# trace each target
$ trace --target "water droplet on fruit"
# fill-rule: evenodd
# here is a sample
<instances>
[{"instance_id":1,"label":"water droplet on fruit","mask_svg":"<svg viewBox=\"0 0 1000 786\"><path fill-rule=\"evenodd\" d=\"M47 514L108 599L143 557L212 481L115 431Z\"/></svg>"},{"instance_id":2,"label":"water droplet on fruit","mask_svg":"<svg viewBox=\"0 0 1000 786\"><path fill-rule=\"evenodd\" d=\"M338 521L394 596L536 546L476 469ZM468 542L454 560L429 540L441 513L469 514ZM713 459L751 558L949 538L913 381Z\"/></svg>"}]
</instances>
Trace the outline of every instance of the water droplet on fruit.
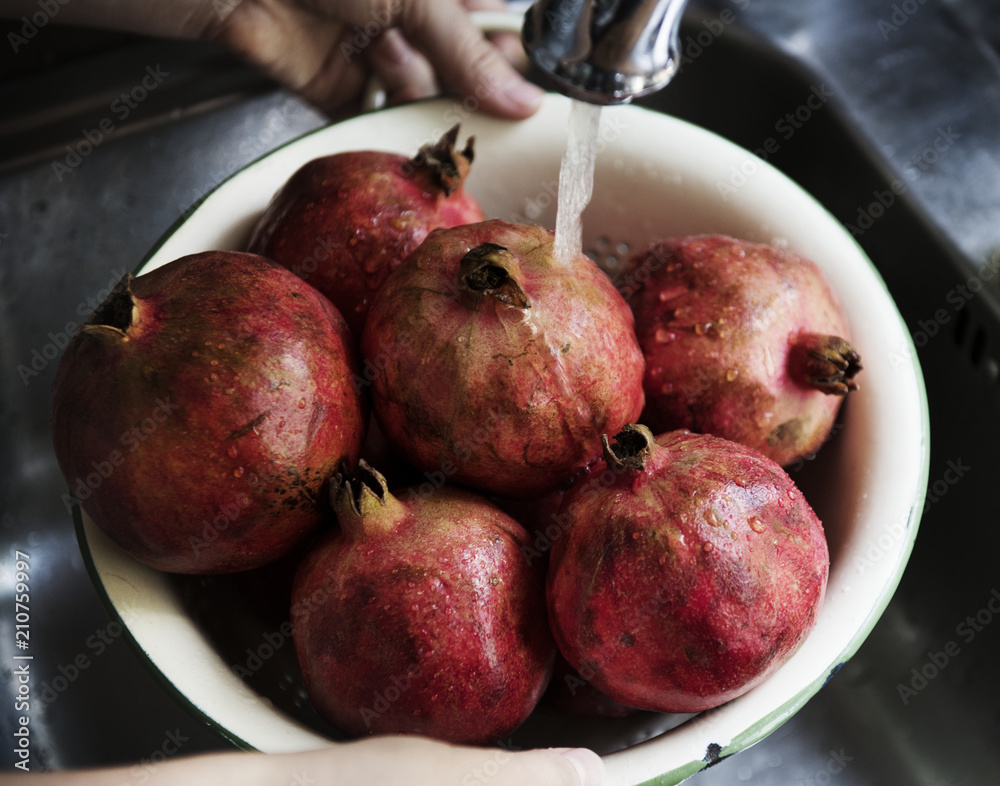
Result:
<instances>
[{"instance_id":1,"label":"water droplet on fruit","mask_svg":"<svg viewBox=\"0 0 1000 786\"><path fill-rule=\"evenodd\" d=\"M238 478L242 477L244 473L244 469L242 467L238 467L233 470L233 473L234 477Z\"/></svg>"},{"instance_id":2,"label":"water droplet on fruit","mask_svg":"<svg viewBox=\"0 0 1000 786\"><path fill-rule=\"evenodd\" d=\"M661 554L658 560L658 562L661 566L665 564L667 560L666 556L665 554Z\"/></svg>"},{"instance_id":3,"label":"water droplet on fruit","mask_svg":"<svg viewBox=\"0 0 1000 786\"><path fill-rule=\"evenodd\" d=\"M216 366L218 365L218 361L214 359L213 358L210 362L211 367L212 366Z\"/></svg>"},{"instance_id":4,"label":"water droplet on fruit","mask_svg":"<svg viewBox=\"0 0 1000 786\"><path fill-rule=\"evenodd\" d=\"M735 380L740 372L736 369L729 369L726 373L725 377L727 381L731 382Z\"/></svg>"},{"instance_id":5,"label":"water droplet on fruit","mask_svg":"<svg viewBox=\"0 0 1000 786\"><path fill-rule=\"evenodd\" d=\"M238 448L234 445L230 445L227 450L228 455L232 458L235 458L238 454Z\"/></svg>"},{"instance_id":6,"label":"water droplet on fruit","mask_svg":"<svg viewBox=\"0 0 1000 786\"><path fill-rule=\"evenodd\" d=\"M716 509L711 508L704 513L704 517L709 524L714 527L722 526L725 522L722 517Z\"/></svg>"},{"instance_id":7,"label":"water droplet on fruit","mask_svg":"<svg viewBox=\"0 0 1000 786\"><path fill-rule=\"evenodd\" d=\"M655 332L654 336L656 341L659 343L668 343L676 338L676 334L663 328L658 328Z\"/></svg>"},{"instance_id":8,"label":"water droplet on fruit","mask_svg":"<svg viewBox=\"0 0 1000 786\"><path fill-rule=\"evenodd\" d=\"M227 387L229 388L225 388L224 393L227 395L231 395L235 392L235 388L233 387Z\"/></svg>"},{"instance_id":9,"label":"water droplet on fruit","mask_svg":"<svg viewBox=\"0 0 1000 786\"><path fill-rule=\"evenodd\" d=\"M713 551L714 547L714 546L712 542L705 542L702 547L704 552L708 553L709 552Z\"/></svg>"},{"instance_id":10,"label":"water droplet on fruit","mask_svg":"<svg viewBox=\"0 0 1000 786\"><path fill-rule=\"evenodd\" d=\"M251 502L250 497L246 495L244 495L239 498L239 504L244 507L249 506Z\"/></svg>"},{"instance_id":11,"label":"water droplet on fruit","mask_svg":"<svg viewBox=\"0 0 1000 786\"><path fill-rule=\"evenodd\" d=\"M306 407L306 400L304 397L299 400L298 404L298 408L303 409Z\"/></svg>"},{"instance_id":12,"label":"water droplet on fruit","mask_svg":"<svg viewBox=\"0 0 1000 786\"><path fill-rule=\"evenodd\" d=\"M669 382L661 386L660 392L663 394L671 394L674 389L674 385Z\"/></svg>"},{"instance_id":13,"label":"water droplet on fruit","mask_svg":"<svg viewBox=\"0 0 1000 786\"><path fill-rule=\"evenodd\" d=\"M748 519L748 524L752 530L758 533L764 532L765 526L763 522L756 516L750 516Z\"/></svg>"}]
</instances>

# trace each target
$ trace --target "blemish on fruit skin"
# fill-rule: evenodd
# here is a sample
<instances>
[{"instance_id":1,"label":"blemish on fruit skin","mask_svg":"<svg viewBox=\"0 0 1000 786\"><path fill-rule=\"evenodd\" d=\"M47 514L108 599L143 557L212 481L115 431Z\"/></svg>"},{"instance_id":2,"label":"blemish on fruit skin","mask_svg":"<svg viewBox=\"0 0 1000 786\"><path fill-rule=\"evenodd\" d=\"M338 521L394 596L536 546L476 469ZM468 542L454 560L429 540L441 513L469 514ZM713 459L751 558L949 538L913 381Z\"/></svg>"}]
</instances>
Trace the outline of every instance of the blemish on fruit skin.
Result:
<instances>
[{"instance_id":1,"label":"blemish on fruit skin","mask_svg":"<svg viewBox=\"0 0 1000 786\"><path fill-rule=\"evenodd\" d=\"M709 524L714 527L719 527L725 525L725 520L715 508L710 508L704 512L704 517Z\"/></svg>"},{"instance_id":2,"label":"blemish on fruit skin","mask_svg":"<svg viewBox=\"0 0 1000 786\"><path fill-rule=\"evenodd\" d=\"M232 458L237 457L238 453L238 449L235 444L231 444L227 450L227 454Z\"/></svg>"}]
</instances>

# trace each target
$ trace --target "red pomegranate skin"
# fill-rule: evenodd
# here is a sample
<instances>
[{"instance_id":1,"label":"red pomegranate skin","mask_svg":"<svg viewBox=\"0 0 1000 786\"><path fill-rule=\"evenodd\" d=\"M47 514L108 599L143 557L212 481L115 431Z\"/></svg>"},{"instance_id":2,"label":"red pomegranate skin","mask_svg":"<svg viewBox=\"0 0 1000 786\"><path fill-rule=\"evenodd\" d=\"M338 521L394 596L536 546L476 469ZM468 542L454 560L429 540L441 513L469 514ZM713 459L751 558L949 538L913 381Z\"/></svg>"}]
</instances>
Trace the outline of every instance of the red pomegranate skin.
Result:
<instances>
[{"instance_id":1,"label":"red pomegranate skin","mask_svg":"<svg viewBox=\"0 0 1000 786\"><path fill-rule=\"evenodd\" d=\"M561 509L569 525L567 537L554 542L546 587L550 621L557 644L569 663L612 699L627 706L663 712L697 712L717 706L745 693L773 673L799 646L814 625L825 593L829 561L822 525L803 496L779 466L750 448L716 437L677 430L655 438L647 433L649 446L641 465L605 463L596 469L591 483L572 487ZM624 443L620 433L614 449Z\"/></svg>"},{"instance_id":2,"label":"red pomegranate skin","mask_svg":"<svg viewBox=\"0 0 1000 786\"><path fill-rule=\"evenodd\" d=\"M473 156L471 139L463 152L452 149L459 129L456 125L436 146L424 148L415 158L383 151L350 151L317 158L303 165L276 193L254 229L247 249L277 261L324 293L343 314L356 338L360 336L372 297L390 272L421 243L431 229L484 220L483 212L475 198L462 187Z\"/></svg>"},{"instance_id":3,"label":"red pomegranate skin","mask_svg":"<svg viewBox=\"0 0 1000 786\"><path fill-rule=\"evenodd\" d=\"M443 471L449 480L490 494L521 498L539 497L551 492L600 454L600 435L637 418L643 407L642 377L643 363L629 308L603 271L582 254L566 266L553 259L553 234L543 228L493 220L433 232L377 293L361 340L365 367L372 369L372 408L385 436L409 462L427 472ZM502 283L485 291L475 288L462 270L474 257L477 273L487 269L503 278Z\"/></svg>"},{"instance_id":4,"label":"red pomegranate skin","mask_svg":"<svg viewBox=\"0 0 1000 786\"><path fill-rule=\"evenodd\" d=\"M528 537L520 525L476 493L450 486L421 494L415 486L389 494L381 477L374 473L364 486L339 490L335 504L340 530L329 535L304 559L295 578L291 612L296 650L309 695L319 714L349 736L394 733L419 734L456 743L487 744L503 738L528 718L548 684L555 654L545 612L543 572L531 567L520 552Z\"/></svg>"},{"instance_id":5,"label":"red pomegranate skin","mask_svg":"<svg viewBox=\"0 0 1000 786\"><path fill-rule=\"evenodd\" d=\"M651 276L630 301L636 316L636 331L646 359L644 383L646 406L642 419L655 433L682 428L727 438L753 447L784 466L818 450L830 433L846 393L857 388L852 378L861 368L839 300L815 263L790 251L720 235L701 235L662 240L630 260L633 271L645 268Z\"/></svg>"},{"instance_id":6,"label":"red pomegranate skin","mask_svg":"<svg viewBox=\"0 0 1000 786\"><path fill-rule=\"evenodd\" d=\"M225 573L257 567L279 558L330 517L323 490L340 465L357 461L366 423L366 406L352 383L358 367L345 321L327 299L283 268L257 255L212 251L181 258L120 285L69 344L56 374L52 411L55 452L69 489L97 525L136 559L155 568L176 573Z\"/></svg>"}]
</instances>

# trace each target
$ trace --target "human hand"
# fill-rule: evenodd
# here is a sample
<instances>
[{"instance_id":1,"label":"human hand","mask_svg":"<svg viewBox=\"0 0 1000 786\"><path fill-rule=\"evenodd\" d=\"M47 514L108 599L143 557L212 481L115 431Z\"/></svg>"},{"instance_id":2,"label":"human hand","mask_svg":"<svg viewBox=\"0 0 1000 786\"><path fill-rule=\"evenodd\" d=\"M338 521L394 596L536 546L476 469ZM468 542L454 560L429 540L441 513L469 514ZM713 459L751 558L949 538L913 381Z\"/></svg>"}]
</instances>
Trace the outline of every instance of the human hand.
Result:
<instances>
[{"instance_id":1,"label":"human hand","mask_svg":"<svg viewBox=\"0 0 1000 786\"><path fill-rule=\"evenodd\" d=\"M59 23L104 28L155 36L213 40L236 52L327 113L357 102L369 78L374 74L385 86L389 104L410 101L440 92L440 84L487 113L516 119L530 115L539 107L542 91L524 79L510 61L525 57L517 35L502 32L488 40L471 20L470 11L504 11L505 0L77 0L60 6ZM14 19L37 11L37 0L3 0L0 16Z\"/></svg>"},{"instance_id":2,"label":"human hand","mask_svg":"<svg viewBox=\"0 0 1000 786\"><path fill-rule=\"evenodd\" d=\"M461 747L412 736L387 736L366 739L301 753L276 754L236 753L210 754L172 760L145 768L147 786L173 786L190 783L238 783L242 786L282 786L293 782L324 786L488 786L600 786L604 781L603 764L597 755L587 749L561 749L510 751L500 748ZM132 770L125 768L72 772L61 771L35 775L17 775L17 783L29 786L97 786L129 780ZM14 775L0 775L0 784L13 783Z\"/></svg>"},{"instance_id":3,"label":"human hand","mask_svg":"<svg viewBox=\"0 0 1000 786\"><path fill-rule=\"evenodd\" d=\"M226 16L209 21L201 34L234 50L327 112L358 96L372 73L385 85L389 103L399 103L436 94L440 89L438 82L466 98L474 98L483 111L502 116L518 118L530 115L538 106L542 91L525 80L502 52L523 56L518 38L512 34L499 34L490 42L469 18L470 10L504 10L504 0L231 0Z\"/></svg>"}]
</instances>

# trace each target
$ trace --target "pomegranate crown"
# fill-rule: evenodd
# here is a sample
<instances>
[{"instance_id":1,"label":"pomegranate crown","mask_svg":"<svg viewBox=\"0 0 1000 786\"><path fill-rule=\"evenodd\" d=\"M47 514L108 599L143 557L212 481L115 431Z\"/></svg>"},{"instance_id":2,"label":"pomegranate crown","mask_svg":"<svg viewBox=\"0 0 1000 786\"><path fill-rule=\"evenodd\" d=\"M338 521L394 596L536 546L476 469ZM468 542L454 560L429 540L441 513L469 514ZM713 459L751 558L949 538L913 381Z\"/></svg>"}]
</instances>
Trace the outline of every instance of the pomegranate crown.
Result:
<instances>
[{"instance_id":1,"label":"pomegranate crown","mask_svg":"<svg viewBox=\"0 0 1000 786\"><path fill-rule=\"evenodd\" d=\"M459 151L455 149L460 124L456 124L435 143L422 146L411 162L412 168L427 168L447 197L459 189L468 173L474 157L474 136L469 137L463 150Z\"/></svg>"},{"instance_id":2,"label":"pomegranate crown","mask_svg":"<svg viewBox=\"0 0 1000 786\"><path fill-rule=\"evenodd\" d=\"M605 433L601 437L605 461L613 471L622 471L628 469L643 471L647 460L655 442L654 436L648 427L642 424L625 424L615 437L612 445Z\"/></svg>"}]
</instances>

